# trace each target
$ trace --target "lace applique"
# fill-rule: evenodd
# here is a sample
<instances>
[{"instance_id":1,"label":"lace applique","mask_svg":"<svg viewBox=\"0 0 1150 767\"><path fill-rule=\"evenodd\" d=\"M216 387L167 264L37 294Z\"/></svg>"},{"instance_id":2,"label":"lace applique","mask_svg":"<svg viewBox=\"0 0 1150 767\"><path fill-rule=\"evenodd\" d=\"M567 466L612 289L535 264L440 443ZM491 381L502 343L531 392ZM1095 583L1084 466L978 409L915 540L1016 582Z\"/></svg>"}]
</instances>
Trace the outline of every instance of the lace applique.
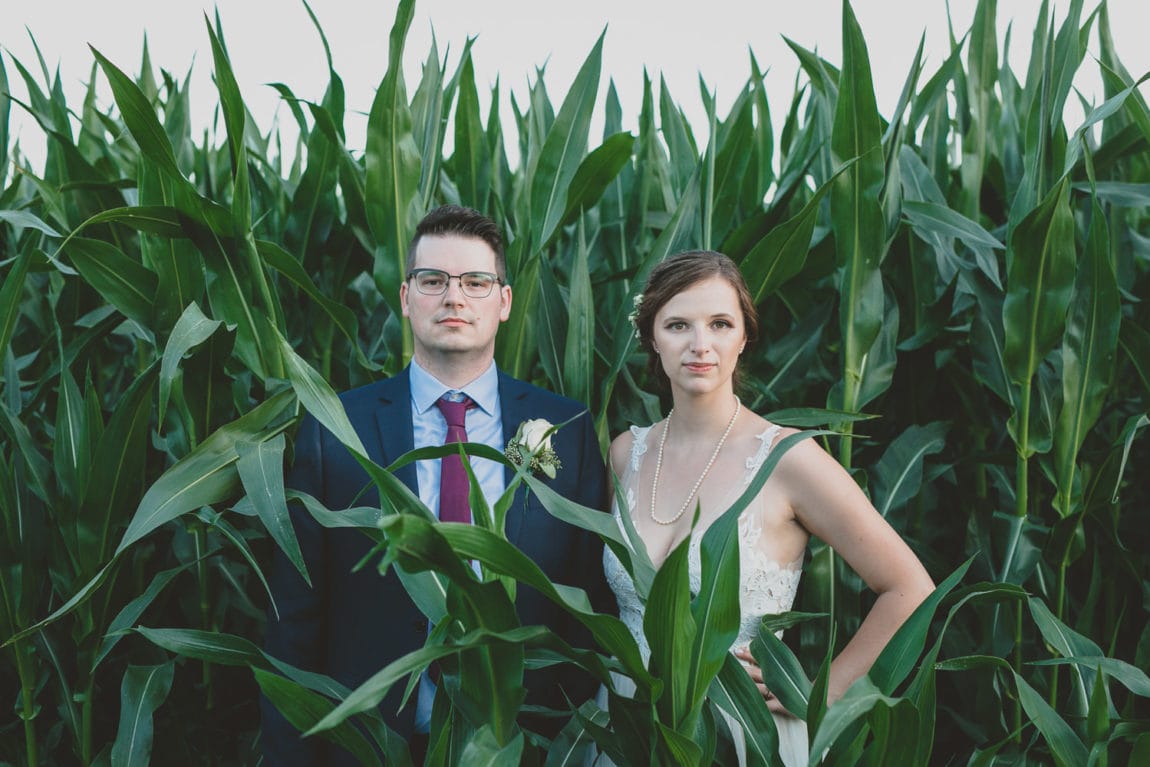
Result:
<instances>
[{"instance_id":1,"label":"lace applique","mask_svg":"<svg viewBox=\"0 0 1150 767\"><path fill-rule=\"evenodd\" d=\"M764 462L777 436L782 430L781 426L773 424L756 436L761 443L755 455L747 458L745 463L746 471L744 479L744 485L749 485Z\"/></svg>"},{"instance_id":2,"label":"lace applique","mask_svg":"<svg viewBox=\"0 0 1150 767\"><path fill-rule=\"evenodd\" d=\"M630 471L635 475L639 470L643 456L647 451L646 437L649 432L651 427L640 427L633 425L630 428L633 438L630 457Z\"/></svg>"}]
</instances>

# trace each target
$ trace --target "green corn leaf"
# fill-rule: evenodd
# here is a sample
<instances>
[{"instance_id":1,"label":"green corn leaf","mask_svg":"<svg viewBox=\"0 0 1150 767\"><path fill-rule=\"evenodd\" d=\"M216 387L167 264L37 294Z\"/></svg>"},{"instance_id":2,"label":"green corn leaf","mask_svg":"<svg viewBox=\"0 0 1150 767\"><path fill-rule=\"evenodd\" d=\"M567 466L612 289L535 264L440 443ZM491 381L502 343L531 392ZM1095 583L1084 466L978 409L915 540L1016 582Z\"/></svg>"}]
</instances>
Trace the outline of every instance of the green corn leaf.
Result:
<instances>
[{"instance_id":1,"label":"green corn leaf","mask_svg":"<svg viewBox=\"0 0 1150 767\"><path fill-rule=\"evenodd\" d=\"M876 507L885 518L892 510L906 503L920 491L923 477L923 465L926 456L939 453L944 447L949 425L941 421L924 426L911 426L891 442L874 468L874 489L872 493Z\"/></svg>"},{"instance_id":2,"label":"green corn leaf","mask_svg":"<svg viewBox=\"0 0 1150 767\"><path fill-rule=\"evenodd\" d=\"M180 363L186 354L210 338L221 325L220 321L211 319L205 316L197 304L193 302L186 307L174 326L164 349L159 376L159 405L157 417L162 424L166 412L173 382L178 372Z\"/></svg>"},{"instance_id":3,"label":"green corn leaf","mask_svg":"<svg viewBox=\"0 0 1150 767\"><path fill-rule=\"evenodd\" d=\"M26 229L34 229L50 237L59 238L64 236L30 211L23 210L0 210L0 220L12 226L18 236Z\"/></svg>"},{"instance_id":4,"label":"green corn leaf","mask_svg":"<svg viewBox=\"0 0 1150 767\"><path fill-rule=\"evenodd\" d=\"M93 670L98 667L128 631L135 625L146 610L173 580L181 573L192 567L196 562L192 561L172 568L161 571L154 576L145 590L134 598L119 611L109 624L101 640L93 665Z\"/></svg>"},{"instance_id":5,"label":"green corn leaf","mask_svg":"<svg viewBox=\"0 0 1150 767\"><path fill-rule=\"evenodd\" d=\"M1079 263L1073 297L1066 320L1066 330L1062 348L1062 404L1054 437L1054 456L1058 490L1053 504L1064 518L1075 511L1074 485L1079 450L1100 415L1115 374L1119 333L1122 317L1118 284L1111 262L1108 223L1099 205L1095 201L1085 254Z\"/></svg>"},{"instance_id":6,"label":"green corn leaf","mask_svg":"<svg viewBox=\"0 0 1150 767\"><path fill-rule=\"evenodd\" d=\"M1053 614L1042 599L1033 596L1028 602L1031 615L1046 641L1056 652L1065 657L1081 656L1086 657L1103 655L1101 648L1092 640L1069 628ZM1081 668L1076 668L1074 677L1078 711L1084 712L1088 710L1090 690L1092 682L1083 672Z\"/></svg>"},{"instance_id":7,"label":"green corn leaf","mask_svg":"<svg viewBox=\"0 0 1150 767\"><path fill-rule=\"evenodd\" d=\"M751 645L752 654L762 670L765 685L787 709L801 719L807 719L812 686L795 654L771 631L761 629Z\"/></svg>"},{"instance_id":8,"label":"green corn leaf","mask_svg":"<svg viewBox=\"0 0 1150 767\"><path fill-rule=\"evenodd\" d=\"M144 94L132 80L95 49L91 48L92 53L107 78L125 123L139 146L142 153L172 177L182 178L176 163L174 152L166 134L156 117L155 112Z\"/></svg>"},{"instance_id":9,"label":"green corn leaf","mask_svg":"<svg viewBox=\"0 0 1150 767\"><path fill-rule=\"evenodd\" d=\"M487 148L487 141L481 117L472 56L469 47L462 56L458 77L458 100L454 116L455 120L454 151L451 164L459 191L461 203L480 211L488 210L491 195L492 157Z\"/></svg>"},{"instance_id":10,"label":"green corn leaf","mask_svg":"<svg viewBox=\"0 0 1150 767\"><path fill-rule=\"evenodd\" d=\"M155 364L140 373L118 402L92 456L91 473L77 523L80 546L78 557L84 575L93 574L111 555L114 538L127 520L127 516L144 488L148 429L150 424L153 393L159 366Z\"/></svg>"},{"instance_id":11,"label":"green corn leaf","mask_svg":"<svg viewBox=\"0 0 1150 767\"><path fill-rule=\"evenodd\" d=\"M336 706L328 699L290 680L256 667L253 672L261 691L291 725L302 732L308 732ZM345 722L322 733L321 736L352 754L361 765L381 765L380 761L364 734L350 722Z\"/></svg>"},{"instance_id":12,"label":"green corn leaf","mask_svg":"<svg viewBox=\"0 0 1150 767\"><path fill-rule=\"evenodd\" d=\"M1042 735L1050 748L1056 764L1060 767L1070 767L1087 764L1087 748L1070 726L1042 697L1036 690L1019 675L1015 672L1014 677L1021 703L1031 721Z\"/></svg>"},{"instance_id":13,"label":"green corn leaf","mask_svg":"<svg viewBox=\"0 0 1150 767\"><path fill-rule=\"evenodd\" d=\"M593 297L589 263L590 249L585 237L585 228L581 219L577 228L578 236L575 244L567 300L567 331L564 347L563 367L564 393L578 401L590 403L592 396L595 338L595 302Z\"/></svg>"},{"instance_id":14,"label":"green corn leaf","mask_svg":"<svg viewBox=\"0 0 1150 767\"><path fill-rule=\"evenodd\" d=\"M922 602L902 625L883 649L873 664L867 677L877 690L891 694L912 670L925 645L926 634L934 614L942 600L956 587L973 562L973 557L958 567Z\"/></svg>"},{"instance_id":15,"label":"green corn leaf","mask_svg":"<svg viewBox=\"0 0 1150 767\"><path fill-rule=\"evenodd\" d=\"M82 277L119 311L145 328L151 327L157 284L156 273L124 254L122 250L111 243L73 236L65 247L69 257Z\"/></svg>"},{"instance_id":16,"label":"green corn leaf","mask_svg":"<svg viewBox=\"0 0 1150 767\"><path fill-rule=\"evenodd\" d=\"M474 733L467 741L460 756L460 763L482 767L497 767L501 765L521 764L525 740L523 733L519 731L507 744L501 744L491 728L485 726Z\"/></svg>"},{"instance_id":17,"label":"green corn leaf","mask_svg":"<svg viewBox=\"0 0 1150 767\"><path fill-rule=\"evenodd\" d=\"M691 615L696 629L687 672L687 701L692 710L699 707L716 674L720 671L739 632L740 624L739 596L740 552L737 515L724 514L708 528L700 545L701 580L699 593L691 600Z\"/></svg>"},{"instance_id":18,"label":"green corn leaf","mask_svg":"<svg viewBox=\"0 0 1150 767\"><path fill-rule=\"evenodd\" d=\"M829 708L811 744L811 754L820 754L835 745L841 735L870 715L877 706L895 707L901 700L883 695L867 675L854 682L842 697L834 705Z\"/></svg>"},{"instance_id":19,"label":"green corn leaf","mask_svg":"<svg viewBox=\"0 0 1150 767\"><path fill-rule=\"evenodd\" d=\"M269 439L255 442L237 441L235 448L238 459L236 466L242 484L257 514L272 537L309 586L311 581L291 523L285 496L283 470L285 441L282 432Z\"/></svg>"},{"instance_id":20,"label":"green corn leaf","mask_svg":"<svg viewBox=\"0 0 1150 767\"><path fill-rule=\"evenodd\" d=\"M235 464L238 459L235 447L237 441L271 437L285 429L295 398L291 391L282 391L259 405L248 413L212 433L189 454L166 471L144 494L116 550L117 557L130 546L162 525L189 511L228 499L239 490L239 483Z\"/></svg>"},{"instance_id":21,"label":"green corn leaf","mask_svg":"<svg viewBox=\"0 0 1150 767\"><path fill-rule=\"evenodd\" d=\"M1012 234L1008 254L1007 290L1002 314L1005 331L1004 361L1012 382L1028 387L1042 360L1058 341L1062 333L1073 287L1076 260L1074 246L1074 222L1068 199L1068 183L1064 181L1057 185L1040 205L1025 217Z\"/></svg>"},{"instance_id":22,"label":"green corn leaf","mask_svg":"<svg viewBox=\"0 0 1150 767\"><path fill-rule=\"evenodd\" d=\"M760 692L740 662L731 654L727 652L722 668L712 682L708 693L711 700L738 723L743 732L747 748L748 765L773 765L777 763L778 753L778 733L774 720Z\"/></svg>"},{"instance_id":23,"label":"green corn leaf","mask_svg":"<svg viewBox=\"0 0 1150 767\"><path fill-rule=\"evenodd\" d=\"M839 176L854 164L853 160L847 163L822 185L795 216L774 228L750 250L740 263L740 268L756 305L801 271L805 263L823 198Z\"/></svg>"},{"instance_id":24,"label":"green corn leaf","mask_svg":"<svg viewBox=\"0 0 1150 767\"><path fill-rule=\"evenodd\" d=\"M844 62L835 109L831 144L834 157L841 163L856 157L858 161L835 180L831 190L832 219L840 277L839 281L842 381L841 410L854 410L859 407L870 354L884 322L884 297L879 264L886 249L886 232L879 197L884 178L880 120L875 100L867 50L855 17L848 4L844 3L842 17Z\"/></svg>"},{"instance_id":25,"label":"green corn leaf","mask_svg":"<svg viewBox=\"0 0 1150 767\"><path fill-rule=\"evenodd\" d=\"M168 696L173 681L175 660L155 666L128 666L121 685L120 718L116 738L111 751L111 764L117 767L142 767L150 763L154 736L153 714Z\"/></svg>"},{"instance_id":26,"label":"green corn leaf","mask_svg":"<svg viewBox=\"0 0 1150 767\"><path fill-rule=\"evenodd\" d=\"M53 464L61 490L66 498L76 505L83 497L93 456L90 448L89 431L90 426L87 421L84 399L68 367L63 365L60 372L59 381L55 439L53 446Z\"/></svg>"},{"instance_id":27,"label":"green corn leaf","mask_svg":"<svg viewBox=\"0 0 1150 767\"><path fill-rule=\"evenodd\" d=\"M403 78L402 57L406 38L414 13L414 0L400 0L389 38L387 71L373 101L369 115L365 151L365 211L375 247L374 275L377 286L393 312L399 314L398 289L402 277L407 245L421 214L419 188L422 161L413 131L411 111L407 104Z\"/></svg>"},{"instance_id":28,"label":"green corn leaf","mask_svg":"<svg viewBox=\"0 0 1150 767\"><path fill-rule=\"evenodd\" d=\"M570 186L586 151L591 117L598 93L604 32L599 37L577 74L553 124L548 130L536 160L529 169L530 187L530 216L531 242L543 247L551 240L564 216Z\"/></svg>"},{"instance_id":29,"label":"green corn leaf","mask_svg":"<svg viewBox=\"0 0 1150 767\"><path fill-rule=\"evenodd\" d=\"M556 270L550 267L537 270L538 280L537 299L534 303L535 313L535 335L540 362L555 393L570 397L565 389L564 362L567 333L567 312L562 293L555 276ZM516 291L517 302L520 294Z\"/></svg>"},{"instance_id":30,"label":"green corn leaf","mask_svg":"<svg viewBox=\"0 0 1150 767\"><path fill-rule=\"evenodd\" d=\"M636 138L629 133L622 132L607 137L602 144L586 156L579 165L571 181L567 191L566 208L559 226L565 226L574 222L582 212L592 209L600 200L607 189L631 160Z\"/></svg>"},{"instance_id":31,"label":"green corn leaf","mask_svg":"<svg viewBox=\"0 0 1150 767\"><path fill-rule=\"evenodd\" d=\"M688 577L688 539L684 539L667 557L656 572L646 604L643 626L651 651L649 666L652 674L665 681L664 693L657 702L661 720L678 727L690 713L688 695L691 680L682 671L690 667L691 653L698 627L691 613Z\"/></svg>"},{"instance_id":32,"label":"green corn leaf","mask_svg":"<svg viewBox=\"0 0 1150 767\"><path fill-rule=\"evenodd\" d=\"M301 264L282 248L274 243L257 239L256 246L262 261L280 273L298 287L322 309L351 344L358 360L366 368L377 367L366 359L358 343L358 322L354 311L347 306L329 298L318 288Z\"/></svg>"}]
</instances>

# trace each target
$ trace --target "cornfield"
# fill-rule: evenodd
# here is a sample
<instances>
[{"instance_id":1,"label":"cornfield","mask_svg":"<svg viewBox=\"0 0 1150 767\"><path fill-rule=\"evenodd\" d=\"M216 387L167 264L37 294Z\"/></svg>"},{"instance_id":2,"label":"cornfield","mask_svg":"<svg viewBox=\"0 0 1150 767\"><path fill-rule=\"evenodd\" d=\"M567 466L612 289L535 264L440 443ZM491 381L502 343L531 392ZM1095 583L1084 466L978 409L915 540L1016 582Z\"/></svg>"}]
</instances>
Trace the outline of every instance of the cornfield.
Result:
<instances>
[{"instance_id":1,"label":"cornfield","mask_svg":"<svg viewBox=\"0 0 1150 767\"><path fill-rule=\"evenodd\" d=\"M588 403L603 446L630 423L649 424L667 410L646 374L626 316L651 267L685 248L717 248L738 261L759 308L764 338L745 356L744 403L774 421L810 430L852 473L941 584L871 670L837 705L825 707L826 659L857 626L870 598L860 580L817 541L811 548L796 611L765 622L757 649L771 688L810 725L813 764L1150 764L1150 578L1146 428L1150 409L1150 109L1113 47L1106 8L1072 0L1060 15L1043 2L1025 74L1011 72L996 32L996 1L979 0L972 27L934 71L914 60L893 114L878 113L863 30L843 2L841 63L791 43L803 73L789 104L769 106L758 61L725 116L709 101L709 131L697 136L667 89L646 80L637 131L628 132L613 86L600 103L602 38L591 50L567 93L555 102L539 80L507 116L496 91L482 114L469 43L453 70L433 47L410 94L400 66L414 2L400 1L363 148L347 145L343 83L335 71L319 104L278 86L299 134L296 147L258 126L235 82L220 20L208 21L220 130L192 131L187 84L152 65L145 46L137 77L98 53L84 103L66 104L60 82L0 52L0 764L255 764L261 690L304 729L338 740L369 763L408 761L405 745L369 724L373 695L422 667L404 665L372 689L334 692L259 650L269 598L263 574L275 546L298 558L282 480L294 426L306 410L340 432L336 392L400 371L412 353L397 301L405 250L416 221L434 205L456 202L492 214L504 228L515 308L499 334L496 361L504 371ZM499 642L519 664L499 671L512 688L525 663L561 655L603 680L610 669L633 675L640 690L622 722L586 703L551 744L518 728L510 686L487 689L495 722L453 709L438 762L575 763L591 741L621 763L721 762L715 710L740 710L752 726L766 710L720 646L691 645L696 699L671 702L608 617L572 605L600 647L557 650L553 634L527 628L459 643L456 653ZM401 565L429 567L471 599L483 600L458 558L479 560L491 577L549 588L490 531L475 540L443 534L416 513L384 519ZM14 109L30 113L48 141L43 173L29 166L7 130ZM1076 72L1097 66L1106 94L1077 127L1065 125ZM718 609L698 597L650 642L656 652ZM685 574L633 562L652 597L674 594ZM592 527L596 520L521 473L553 513ZM749 746L752 763L771 764L773 726L763 722ZM380 495L399 508L413 503L379 470ZM420 562L399 544L418 538L437 554ZM115 108L97 107L97 78L111 87ZM605 116L602 137L589 135L594 111ZM776 135L770 112L781 107L787 117ZM28 94L26 104L9 95L17 79Z\"/></svg>"}]
</instances>

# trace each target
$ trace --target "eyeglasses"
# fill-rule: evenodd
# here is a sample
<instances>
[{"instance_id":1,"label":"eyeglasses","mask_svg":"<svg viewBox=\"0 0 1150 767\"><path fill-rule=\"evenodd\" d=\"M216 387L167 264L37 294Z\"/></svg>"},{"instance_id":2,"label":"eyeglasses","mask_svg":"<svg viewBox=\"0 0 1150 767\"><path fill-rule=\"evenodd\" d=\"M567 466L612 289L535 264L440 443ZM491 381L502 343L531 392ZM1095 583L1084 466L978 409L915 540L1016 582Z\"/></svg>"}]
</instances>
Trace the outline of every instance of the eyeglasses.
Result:
<instances>
[{"instance_id":1,"label":"eyeglasses","mask_svg":"<svg viewBox=\"0 0 1150 767\"><path fill-rule=\"evenodd\" d=\"M422 294L436 296L446 294L451 278L458 279L461 290L465 296L472 298L485 298L490 296L496 284L503 285L504 281L495 274L481 271L467 272L457 275L453 275L438 269L421 268L412 270L407 276L407 280L412 280L417 290Z\"/></svg>"}]
</instances>

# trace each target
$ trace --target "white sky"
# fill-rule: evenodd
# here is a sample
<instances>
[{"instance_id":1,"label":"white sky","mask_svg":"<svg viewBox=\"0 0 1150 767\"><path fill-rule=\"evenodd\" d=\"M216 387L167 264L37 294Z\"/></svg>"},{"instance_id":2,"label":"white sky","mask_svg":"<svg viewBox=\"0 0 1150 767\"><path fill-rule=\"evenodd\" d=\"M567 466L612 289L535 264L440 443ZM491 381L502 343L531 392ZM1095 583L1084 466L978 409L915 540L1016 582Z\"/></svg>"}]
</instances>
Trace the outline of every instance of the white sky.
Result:
<instances>
[{"instance_id":1,"label":"white sky","mask_svg":"<svg viewBox=\"0 0 1150 767\"><path fill-rule=\"evenodd\" d=\"M750 51L767 71L768 98L776 123L783 117L794 89L797 59L784 42L783 36L840 63L841 0L710 0L692 3L648 0L424 0L417 5L404 59L409 89L414 89L434 31L442 55L449 51L448 71L453 73L467 36L479 37L472 51L482 100L498 75L504 96L503 114L509 119L508 88L522 99L537 67L546 64L546 84L556 108L601 31L606 27L602 88L612 76L623 103L625 128L636 129L644 65L657 84L660 73L694 125L700 147L706 142L699 78L717 93L721 116L750 74ZM209 122L216 103L204 15L218 6L232 63L244 98L263 132L269 130L278 111L281 126L292 121L269 82L284 82L301 98L319 101L327 82L323 50L302 3L291 0L219 0L217 6L185 0L5 0L0 41L13 94L22 99L24 90L12 56L38 75L39 68L27 27L52 71L58 64L72 106L78 108L93 59L86 45L90 44L132 76L138 72L145 30L154 64L182 79L192 67L193 121L201 128ZM926 77L933 73L950 51L945 0L855 0L852 4L868 44L880 112L891 113L922 35L926 33ZM363 116L386 69L387 41L395 10L394 1L313 0L312 5L331 44L336 72L343 78L347 92L349 148L362 149ZM1112 29L1120 59L1135 78L1150 70L1150 48L1144 41L1150 26L1150 4L1143 0L1109 0ZM999 29L1013 25L1010 61L1022 80L1039 0L998 0ZM33 163L43 153L42 138L14 104L12 128ZM969 29L975 0L951 0L950 14L958 37ZM1101 91L1095 63L1089 57L1079 74L1078 87L1097 103ZM599 143L601 112L593 124L592 146ZM1055 4L1058 20L1069 0ZM1086 0L1086 14L1096 8L1096 0ZM1091 39L1089 53L1097 55L1097 39Z\"/></svg>"}]
</instances>

